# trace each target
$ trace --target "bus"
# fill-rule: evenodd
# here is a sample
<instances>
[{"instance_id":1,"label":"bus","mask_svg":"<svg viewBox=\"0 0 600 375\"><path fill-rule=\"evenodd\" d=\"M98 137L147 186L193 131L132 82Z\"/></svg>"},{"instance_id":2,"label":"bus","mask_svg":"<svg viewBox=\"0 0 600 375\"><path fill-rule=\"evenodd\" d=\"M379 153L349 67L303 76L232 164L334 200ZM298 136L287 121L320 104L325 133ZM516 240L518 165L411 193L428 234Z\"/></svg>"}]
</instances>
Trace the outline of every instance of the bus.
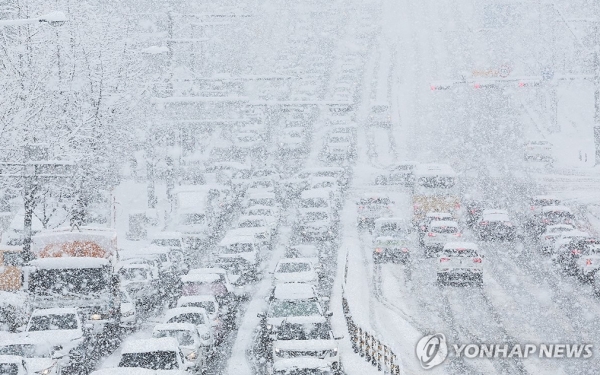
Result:
<instances>
[{"instance_id":1,"label":"bus","mask_svg":"<svg viewBox=\"0 0 600 375\"><path fill-rule=\"evenodd\" d=\"M424 218L427 212L447 212L452 214L456 217L460 208L460 197L457 178L457 174L448 164L419 164L414 171L413 202L413 218L415 223Z\"/></svg>"}]
</instances>

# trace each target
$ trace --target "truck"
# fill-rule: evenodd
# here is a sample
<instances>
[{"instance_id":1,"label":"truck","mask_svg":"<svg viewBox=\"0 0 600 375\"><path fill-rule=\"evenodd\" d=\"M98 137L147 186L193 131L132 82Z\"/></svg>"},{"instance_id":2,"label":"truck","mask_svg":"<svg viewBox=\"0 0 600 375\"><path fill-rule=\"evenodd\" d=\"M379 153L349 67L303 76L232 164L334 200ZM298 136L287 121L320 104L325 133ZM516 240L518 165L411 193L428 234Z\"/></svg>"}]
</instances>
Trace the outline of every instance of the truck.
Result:
<instances>
[{"instance_id":1,"label":"truck","mask_svg":"<svg viewBox=\"0 0 600 375\"><path fill-rule=\"evenodd\" d=\"M413 223L416 224L423 220L428 212L450 212L456 220L459 215L461 206L460 193L458 185L458 175L448 164L419 164L414 171L414 184L412 190L413 216Z\"/></svg>"},{"instance_id":2,"label":"truck","mask_svg":"<svg viewBox=\"0 0 600 375\"><path fill-rule=\"evenodd\" d=\"M35 309L56 308L76 308L80 311L85 325L90 327L90 333L98 334L117 330L120 323L119 278L115 271L115 266L117 259L117 237L115 229L89 227L61 228L41 231L32 238L32 251L35 258L24 266L24 289L29 292L31 308Z\"/></svg>"}]
</instances>

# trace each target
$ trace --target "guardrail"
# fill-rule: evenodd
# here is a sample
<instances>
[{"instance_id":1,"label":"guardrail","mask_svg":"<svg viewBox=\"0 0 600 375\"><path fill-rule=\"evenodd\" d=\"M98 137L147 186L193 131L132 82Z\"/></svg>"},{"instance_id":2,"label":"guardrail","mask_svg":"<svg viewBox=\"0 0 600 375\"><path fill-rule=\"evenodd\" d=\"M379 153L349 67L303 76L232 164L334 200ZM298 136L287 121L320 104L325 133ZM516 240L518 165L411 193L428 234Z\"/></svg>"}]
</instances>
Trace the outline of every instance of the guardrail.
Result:
<instances>
[{"instance_id":1,"label":"guardrail","mask_svg":"<svg viewBox=\"0 0 600 375\"><path fill-rule=\"evenodd\" d=\"M346 295L345 288L348 270L348 258L346 258L346 262L344 276L344 282L342 286L342 303L343 313L345 318L350 339L354 352L358 354L378 369L386 374L400 375L400 366L397 361L398 357L392 350L389 345L382 343L376 336L360 326L353 320L352 316Z\"/></svg>"}]
</instances>

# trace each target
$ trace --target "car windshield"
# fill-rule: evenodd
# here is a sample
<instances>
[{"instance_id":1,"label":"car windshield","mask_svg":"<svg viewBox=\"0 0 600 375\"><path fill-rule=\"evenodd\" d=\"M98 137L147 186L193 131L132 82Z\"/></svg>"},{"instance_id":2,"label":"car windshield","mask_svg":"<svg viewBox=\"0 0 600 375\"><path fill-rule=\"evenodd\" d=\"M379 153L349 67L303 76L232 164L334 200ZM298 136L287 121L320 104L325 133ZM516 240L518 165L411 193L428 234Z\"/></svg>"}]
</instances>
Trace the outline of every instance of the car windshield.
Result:
<instances>
[{"instance_id":1,"label":"car windshield","mask_svg":"<svg viewBox=\"0 0 600 375\"><path fill-rule=\"evenodd\" d=\"M153 370L176 370L180 369L176 351L157 351L155 352L133 353L124 353L121 357L118 367L126 367L143 368Z\"/></svg>"},{"instance_id":2,"label":"car windshield","mask_svg":"<svg viewBox=\"0 0 600 375\"><path fill-rule=\"evenodd\" d=\"M275 172L271 170L258 170L253 173L253 177L266 177L275 174Z\"/></svg>"},{"instance_id":3,"label":"car windshield","mask_svg":"<svg viewBox=\"0 0 600 375\"><path fill-rule=\"evenodd\" d=\"M36 331L61 330L74 330L78 328L78 320L76 314L50 314L48 315L35 315L31 317L28 329L29 332Z\"/></svg>"},{"instance_id":4,"label":"car windshield","mask_svg":"<svg viewBox=\"0 0 600 375\"><path fill-rule=\"evenodd\" d=\"M458 233L458 229L457 227L449 226L434 226L430 228L430 231L434 233L447 234L451 234Z\"/></svg>"},{"instance_id":5,"label":"car windshield","mask_svg":"<svg viewBox=\"0 0 600 375\"><path fill-rule=\"evenodd\" d=\"M237 139L242 142L250 142L255 141L258 137L255 135L246 135L242 136L238 136Z\"/></svg>"},{"instance_id":6,"label":"car windshield","mask_svg":"<svg viewBox=\"0 0 600 375\"><path fill-rule=\"evenodd\" d=\"M374 113L383 113L389 110L387 105L375 105L377 106L372 106L371 110L373 114Z\"/></svg>"},{"instance_id":7,"label":"car windshield","mask_svg":"<svg viewBox=\"0 0 600 375\"><path fill-rule=\"evenodd\" d=\"M321 323L299 324L284 322L277 332L277 340L329 340L332 338L330 325L327 323Z\"/></svg>"},{"instance_id":8,"label":"car windshield","mask_svg":"<svg viewBox=\"0 0 600 375\"><path fill-rule=\"evenodd\" d=\"M249 206L256 205L270 206L272 207L276 206L276 201L272 198L252 198L248 200Z\"/></svg>"},{"instance_id":9,"label":"car windshield","mask_svg":"<svg viewBox=\"0 0 600 375\"><path fill-rule=\"evenodd\" d=\"M149 275L148 270L140 268L123 268L119 271L119 275L120 275L122 279L129 281L143 281L147 280Z\"/></svg>"},{"instance_id":10,"label":"car windshield","mask_svg":"<svg viewBox=\"0 0 600 375\"><path fill-rule=\"evenodd\" d=\"M181 307L196 307L203 308L205 309L207 313L211 314L215 312L216 311L216 307L214 302L212 301L197 301L193 302L188 302L181 305Z\"/></svg>"},{"instance_id":11,"label":"car windshield","mask_svg":"<svg viewBox=\"0 0 600 375\"><path fill-rule=\"evenodd\" d=\"M477 257L478 255L476 251L471 249L445 249L443 250L443 254L444 256L453 257Z\"/></svg>"},{"instance_id":12,"label":"car windshield","mask_svg":"<svg viewBox=\"0 0 600 375\"><path fill-rule=\"evenodd\" d=\"M183 283L182 290L183 295L189 296L192 295L221 295L226 293L227 288L222 282L216 281L214 282L187 282Z\"/></svg>"},{"instance_id":13,"label":"car windshield","mask_svg":"<svg viewBox=\"0 0 600 375\"><path fill-rule=\"evenodd\" d=\"M327 201L325 199L321 198L306 198L308 199L303 199L301 203L301 207L306 208L321 208L328 207Z\"/></svg>"},{"instance_id":14,"label":"car windshield","mask_svg":"<svg viewBox=\"0 0 600 375\"><path fill-rule=\"evenodd\" d=\"M273 184L271 181L267 180L262 180L260 181L256 181L251 184L250 188L269 188L273 186Z\"/></svg>"},{"instance_id":15,"label":"car windshield","mask_svg":"<svg viewBox=\"0 0 600 375\"><path fill-rule=\"evenodd\" d=\"M0 375L19 375L20 373L18 364L14 363L0 363Z\"/></svg>"},{"instance_id":16,"label":"car windshield","mask_svg":"<svg viewBox=\"0 0 600 375\"><path fill-rule=\"evenodd\" d=\"M332 143L344 143L349 142L349 141L347 137L339 136L332 136L329 138L329 142Z\"/></svg>"},{"instance_id":17,"label":"car windshield","mask_svg":"<svg viewBox=\"0 0 600 375\"><path fill-rule=\"evenodd\" d=\"M41 269L29 275L29 291L34 294L45 295L74 293L75 294L92 294L100 292L106 289L109 284L109 273L103 268L78 268L74 269Z\"/></svg>"},{"instance_id":18,"label":"car windshield","mask_svg":"<svg viewBox=\"0 0 600 375\"><path fill-rule=\"evenodd\" d=\"M44 353L38 353L36 350L36 346L32 344L13 344L9 345L0 346L0 355L10 355L19 356L27 358L40 357L49 356L50 352Z\"/></svg>"},{"instance_id":19,"label":"car windshield","mask_svg":"<svg viewBox=\"0 0 600 375\"><path fill-rule=\"evenodd\" d=\"M280 263L276 271L278 273L290 273L303 272L307 272L311 270L310 264L306 263L299 263L283 262L285 263Z\"/></svg>"},{"instance_id":20,"label":"car windshield","mask_svg":"<svg viewBox=\"0 0 600 375\"><path fill-rule=\"evenodd\" d=\"M255 250L253 244L251 243L234 243L224 247L222 253L227 254L235 254L251 252Z\"/></svg>"},{"instance_id":21,"label":"car windshield","mask_svg":"<svg viewBox=\"0 0 600 375\"><path fill-rule=\"evenodd\" d=\"M334 188L335 186L336 185L332 182L322 182L314 184L312 188L314 189L327 188Z\"/></svg>"},{"instance_id":22,"label":"car windshield","mask_svg":"<svg viewBox=\"0 0 600 375\"><path fill-rule=\"evenodd\" d=\"M309 316L314 316L320 314L319 308L317 302L313 301L295 300L277 300L272 302L269 308L268 317L280 317Z\"/></svg>"},{"instance_id":23,"label":"car windshield","mask_svg":"<svg viewBox=\"0 0 600 375\"><path fill-rule=\"evenodd\" d=\"M248 214L254 216L271 216L271 210L265 209L254 209L252 210L248 210Z\"/></svg>"},{"instance_id":24,"label":"car windshield","mask_svg":"<svg viewBox=\"0 0 600 375\"><path fill-rule=\"evenodd\" d=\"M235 179L249 179L251 175L251 171L249 170L241 170L237 172L233 175L234 180Z\"/></svg>"},{"instance_id":25,"label":"car windshield","mask_svg":"<svg viewBox=\"0 0 600 375\"><path fill-rule=\"evenodd\" d=\"M167 247L180 247L181 243L179 239L153 239L151 243L158 246Z\"/></svg>"},{"instance_id":26,"label":"car windshield","mask_svg":"<svg viewBox=\"0 0 600 375\"><path fill-rule=\"evenodd\" d=\"M182 214L178 217L180 217L180 223L184 225L191 225L204 224L206 220L206 216L203 214L195 213L192 213L188 214Z\"/></svg>"},{"instance_id":27,"label":"car windshield","mask_svg":"<svg viewBox=\"0 0 600 375\"><path fill-rule=\"evenodd\" d=\"M194 345L194 338L191 332L186 330L162 330L155 332L153 336L156 338L171 337L176 338L180 346L189 346Z\"/></svg>"},{"instance_id":28,"label":"car windshield","mask_svg":"<svg viewBox=\"0 0 600 375\"><path fill-rule=\"evenodd\" d=\"M454 177L436 176L430 177L420 177L417 182L419 186L426 188L437 188L446 189L454 187L456 180Z\"/></svg>"},{"instance_id":29,"label":"car windshield","mask_svg":"<svg viewBox=\"0 0 600 375\"><path fill-rule=\"evenodd\" d=\"M263 220L255 219L251 220L244 220L239 222L238 225L239 228L249 228L262 227L266 226Z\"/></svg>"},{"instance_id":30,"label":"car windshield","mask_svg":"<svg viewBox=\"0 0 600 375\"><path fill-rule=\"evenodd\" d=\"M199 313L184 313L177 315L170 318L167 322L168 323L190 323L195 325L199 325L206 324L205 320L203 315Z\"/></svg>"},{"instance_id":31,"label":"car windshield","mask_svg":"<svg viewBox=\"0 0 600 375\"><path fill-rule=\"evenodd\" d=\"M391 200L389 198L383 197L379 197L381 198L365 198L361 199L359 203L362 205L387 205L391 204Z\"/></svg>"}]
</instances>

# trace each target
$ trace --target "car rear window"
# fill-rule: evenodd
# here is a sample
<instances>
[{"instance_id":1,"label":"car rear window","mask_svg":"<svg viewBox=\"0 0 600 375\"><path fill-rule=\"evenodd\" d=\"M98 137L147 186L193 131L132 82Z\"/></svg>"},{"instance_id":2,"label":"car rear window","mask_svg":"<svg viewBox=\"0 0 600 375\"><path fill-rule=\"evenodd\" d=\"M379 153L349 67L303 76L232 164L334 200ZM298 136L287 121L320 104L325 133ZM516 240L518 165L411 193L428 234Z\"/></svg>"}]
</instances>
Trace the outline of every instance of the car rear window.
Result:
<instances>
[{"instance_id":1,"label":"car rear window","mask_svg":"<svg viewBox=\"0 0 600 375\"><path fill-rule=\"evenodd\" d=\"M435 226L430 228L430 231L434 233L447 234L453 234L458 232L458 228L457 227L449 226Z\"/></svg>"},{"instance_id":2,"label":"car rear window","mask_svg":"<svg viewBox=\"0 0 600 375\"><path fill-rule=\"evenodd\" d=\"M477 257L478 255L476 251L471 249L445 249L443 252L445 256L452 257L463 257L467 258L468 257L472 258L473 257Z\"/></svg>"}]
</instances>

